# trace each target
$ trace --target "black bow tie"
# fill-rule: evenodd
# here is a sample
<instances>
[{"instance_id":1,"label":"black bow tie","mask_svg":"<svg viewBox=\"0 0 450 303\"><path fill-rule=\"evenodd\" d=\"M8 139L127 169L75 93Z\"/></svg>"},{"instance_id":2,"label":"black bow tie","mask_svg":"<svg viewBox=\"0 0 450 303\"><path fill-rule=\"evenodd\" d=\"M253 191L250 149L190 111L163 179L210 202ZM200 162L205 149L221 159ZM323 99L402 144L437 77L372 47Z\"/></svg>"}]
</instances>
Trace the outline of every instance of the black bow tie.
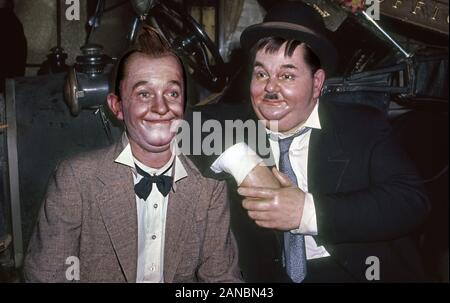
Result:
<instances>
[{"instance_id":1,"label":"black bow tie","mask_svg":"<svg viewBox=\"0 0 450 303\"><path fill-rule=\"evenodd\" d=\"M162 174L157 176L153 176L147 173L140 168L135 164L137 173L143 177L134 187L135 192L138 197L144 200L146 200L150 194L153 187L153 183L156 183L156 185L161 194L165 197L167 196L171 188L172 188L173 178L169 176L163 175L173 166L173 162Z\"/></svg>"}]
</instances>

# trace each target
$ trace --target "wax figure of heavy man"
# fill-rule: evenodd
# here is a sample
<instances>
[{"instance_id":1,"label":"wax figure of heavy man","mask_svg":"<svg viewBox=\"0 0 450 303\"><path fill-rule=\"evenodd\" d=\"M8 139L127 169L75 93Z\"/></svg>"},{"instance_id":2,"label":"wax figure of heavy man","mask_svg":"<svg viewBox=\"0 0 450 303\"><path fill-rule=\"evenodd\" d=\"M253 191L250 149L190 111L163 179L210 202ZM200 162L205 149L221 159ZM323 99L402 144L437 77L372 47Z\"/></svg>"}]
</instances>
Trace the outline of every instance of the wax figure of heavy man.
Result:
<instances>
[{"instance_id":1,"label":"wax figure of heavy man","mask_svg":"<svg viewBox=\"0 0 450 303\"><path fill-rule=\"evenodd\" d=\"M246 118L264 120L272 158L277 169L271 171L261 163L262 152L258 150L254 153L242 142L228 148L218 157L210 157L197 162L206 175L212 170L222 176L224 172L233 175L231 182L243 198L242 203L232 202L232 226L238 242L242 270L246 281L342 282L363 281L415 281L423 279L423 272L416 244L411 238L424 221L430 209L414 167L391 138L389 125L381 113L370 108L334 104L318 99L327 74L336 64L336 51L327 38L321 17L313 8L300 1L283 1L277 3L268 13L263 23L249 26L241 36L241 45L251 53L250 109ZM245 106L236 110L212 106L203 110L203 119L214 118L232 112L245 118ZM276 122L277 129L273 129L268 121ZM251 134L244 139L248 144L249 140ZM231 195L237 191L230 188ZM263 145L250 146L256 149Z\"/></svg>"}]
</instances>

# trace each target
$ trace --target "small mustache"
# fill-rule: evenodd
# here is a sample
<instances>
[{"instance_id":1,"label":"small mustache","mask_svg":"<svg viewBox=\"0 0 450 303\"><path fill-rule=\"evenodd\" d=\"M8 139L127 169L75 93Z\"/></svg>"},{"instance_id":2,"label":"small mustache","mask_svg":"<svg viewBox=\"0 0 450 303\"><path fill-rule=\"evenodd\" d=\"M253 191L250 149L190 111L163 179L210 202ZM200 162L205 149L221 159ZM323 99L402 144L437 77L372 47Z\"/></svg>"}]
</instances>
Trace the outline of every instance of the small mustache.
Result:
<instances>
[{"instance_id":1,"label":"small mustache","mask_svg":"<svg viewBox=\"0 0 450 303\"><path fill-rule=\"evenodd\" d=\"M278 100L279 98L277 93L266 93L264 97L264 99L273 100Z\"/></svg>"}]
</instances>

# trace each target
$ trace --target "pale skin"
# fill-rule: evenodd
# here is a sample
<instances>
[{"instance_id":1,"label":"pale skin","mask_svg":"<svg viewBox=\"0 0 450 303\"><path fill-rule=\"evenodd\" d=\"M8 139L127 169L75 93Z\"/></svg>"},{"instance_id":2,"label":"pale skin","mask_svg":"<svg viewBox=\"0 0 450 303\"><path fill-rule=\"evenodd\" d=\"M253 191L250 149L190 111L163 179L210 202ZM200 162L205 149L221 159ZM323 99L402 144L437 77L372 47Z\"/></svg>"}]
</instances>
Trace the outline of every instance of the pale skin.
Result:
<instances>
[{"instance_id":1,"label":"pale skin","mask_svg":"<svg viewBox=\"0 0 450 303\"><path fill-rule=\"evenodd\" d=\"M131 55L127 62L124 77L120 83L120 96L109 94L107 100L110 109L117 119L124 122L133 155L143 164L156 169L163 167L171 158L172 152L170 145L176 134L174 125L183 117L184 101L184 88L182 68L177 58L169 54L158 58L153 58L141 53L136 53Z\"/></svg>"},{"instance_id":2,"label":"pale skin","mask_svg":"<svg viewBox=\"0 0 450 303\"><path fill-rule=\"evenodd\" d=\"M282 46L278 52L272 54L266 53L264 49L257 51L250 90L253 109L260 120L276 120L278 124L278 130L282 133L289 133L307 120L317 102L325 77L325 72L321 68L312 74L304 59L303 46L298 46L291 57L284 56L286 46ZM298 229L302 218L305 199L305 193L294 184L283 174L275 168L270 171L267 167L258 165L247 176L238 188L238 193L244 197L242 205L247 211L249 216L261 227L286 231ZM278 95L276 99L266 97L267 93Z\"/></svg>"}]
</instances>

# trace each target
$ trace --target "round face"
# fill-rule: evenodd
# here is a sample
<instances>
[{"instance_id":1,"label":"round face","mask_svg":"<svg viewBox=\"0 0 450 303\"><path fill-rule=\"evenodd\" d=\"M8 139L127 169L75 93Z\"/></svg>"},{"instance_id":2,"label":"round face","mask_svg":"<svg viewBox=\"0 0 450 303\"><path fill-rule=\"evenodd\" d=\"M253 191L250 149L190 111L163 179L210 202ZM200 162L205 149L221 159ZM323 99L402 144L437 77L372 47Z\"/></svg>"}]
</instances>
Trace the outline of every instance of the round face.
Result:
<instances>
[{"instance_id":1,"label":"round face","mask_svg":"<svg viewBox=\"0 0 450 303\"><path fill-rule=\"evenodd\" d=\"M137 53L130 56L125 69L125 75L120 84L121 99L117 103L117 110L116 117L124 121L132 149L134 153L145 152L162 152L168 150L171 142L176 134L176 125L183 116L184 102L184 88L182 67L176 58L170 55L159 58L152 58L143 54Z\"/></svg>"},{"instance_id":2,"label":"round face","mask_svg":"<svg viewBox=\"0 0 450 303\"><path fill-rule=\"evenodd\" d=\"M298 46L293 53L291 57L285 56L285 44L276 53L266 53L265 49L259 50L256 54L250 89L252 106L259 120L266 120L266 126L273 128L273 124L277 125L277 131L282 132L287 132L292 129L297 127L305 122L311 113L318 99L325 76L324 70L319 69L313 76L310 69L304 59L304 49L303 45Z\"/></svg>"}]
</instances>

